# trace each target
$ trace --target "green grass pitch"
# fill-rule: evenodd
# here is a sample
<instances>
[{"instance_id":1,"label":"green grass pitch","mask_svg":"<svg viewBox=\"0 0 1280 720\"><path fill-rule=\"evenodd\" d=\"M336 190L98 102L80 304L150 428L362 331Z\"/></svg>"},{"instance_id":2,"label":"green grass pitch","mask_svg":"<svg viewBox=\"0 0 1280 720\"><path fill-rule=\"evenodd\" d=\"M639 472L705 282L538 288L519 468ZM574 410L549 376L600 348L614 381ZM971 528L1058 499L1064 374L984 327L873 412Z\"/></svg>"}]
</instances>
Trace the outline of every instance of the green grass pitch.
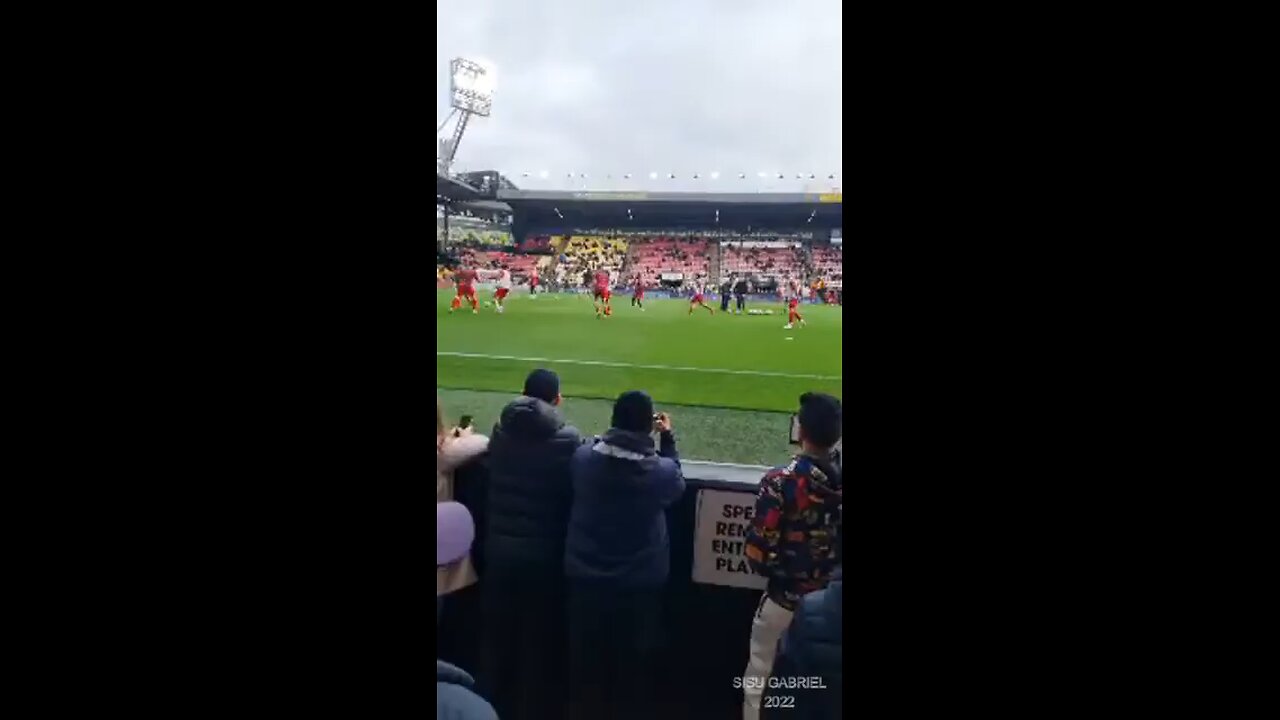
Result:
<instances>
[{"instance_id":1,"label":"green grass pitch","mask_svg":"<svg viewBox=\"0 0 1280 720\"><path fill-rule=\"evenodd\" d=\"M630 305L630 295L615 295L612 318L596 319L589 296L566 294L530 296L527 289L512 291L504 315L494 312L491 290L480 290L481 312L475 316L466 308L450 315L448 308L453 290L437 290L437 388L448 415L472 414L480 431L488 432L503 405L520 391L525 376L535 367L547 367L560 374L566 418L588 434L607 429L611 401L624 390L639 389L650 393L658 407L672 413L683 456L697 459L770 465L785 460L787 421L801 393L816 389L842 398L841 359L842 308L831 306L802 305L807 327L783 330L787 315L781 303L747 303L749 308L774 310L770 316L728 315L697 308L689 317L687 300L646 300L644 313Z\"/></svg>"}]
</instances>

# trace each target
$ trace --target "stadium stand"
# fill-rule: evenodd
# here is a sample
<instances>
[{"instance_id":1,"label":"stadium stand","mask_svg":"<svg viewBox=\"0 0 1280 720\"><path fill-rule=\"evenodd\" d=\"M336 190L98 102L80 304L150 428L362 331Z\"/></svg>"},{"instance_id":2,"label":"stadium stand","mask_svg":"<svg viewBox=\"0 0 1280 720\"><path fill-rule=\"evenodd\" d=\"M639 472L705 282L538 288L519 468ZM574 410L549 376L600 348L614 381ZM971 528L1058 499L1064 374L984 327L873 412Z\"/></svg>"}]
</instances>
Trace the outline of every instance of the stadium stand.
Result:
<instances>
[{"instance_id":1,"label":"stadium stand","mask_svg":"<svg viewBox=\"0 0 1280 720\"><path fill-rule=\"evenodd\" d=\"M722 248L720 272L722 276L732 273L749 274L786 278L801 276L802 264L802 257L798 248L792 246L776 247L743 247L730 243L723 243Z\"/></svg>"},{"instance_id":2,"label":"stadium stand","mask_svg":"<svg viewBox=\"0 0 1280 720\"><path fill-rule=\"evenodd\" d=\"M810 273L812 277L824 279L828 287L839 289L842 288L842 249L838 247L826 246L813 247L811 254L811 266Z\"/></svg>"},{"instance_id":3,"label":"stadium stand","mask_svg":"<svg viewBox=\"0 0 1280 720\"><path fill-rule=\"evenodd\" d=\"M561 248L562 257L559 265L572 277L576 274L580 275L587 268L603 269L616 272L622 269L628 250L627 240L602 236L574 236L566 238L551 237L551 246Z\"/></svg>"},{"instance_id":4,"label":"stadium stand","mask_svg":"<svg viewBox=\"0 0 1280 720\"><path fill-rule=\"evenodd\" d=\"M632 243L632 250L625 267L624 276L636 273L651 277L664 273L682 273L686 279L708 274L710 263L708 249L709 241L701 238L658 238L654 239L640 239Z\"/></svg>"}]
</instances>

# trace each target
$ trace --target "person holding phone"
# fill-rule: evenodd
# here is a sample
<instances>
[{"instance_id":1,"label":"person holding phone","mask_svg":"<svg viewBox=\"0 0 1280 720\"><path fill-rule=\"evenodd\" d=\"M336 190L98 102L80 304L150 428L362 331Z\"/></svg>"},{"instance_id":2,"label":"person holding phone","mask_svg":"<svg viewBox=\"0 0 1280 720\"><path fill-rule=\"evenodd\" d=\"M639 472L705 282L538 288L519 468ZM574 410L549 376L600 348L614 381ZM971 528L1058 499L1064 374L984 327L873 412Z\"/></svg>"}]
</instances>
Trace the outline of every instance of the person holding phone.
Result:
<instances>
[{"instance_id":1,"label":"person holding phone","mask_svg":"<svg viewBox=\"0 0 1280 720\"><path fill-rule=\"evenodd\" d=\"M619 396L613 408L611 429L576 450L571 461L572 499L564 561L569 587L568 642L571 685L568 718L594 720L602 718L647 717L653 687L648 681L659 632L662 591L669 574L670 550L665 511L681 497L685 487L670 416L654 410L651 398L641 391L630 391Z\"/></svg>"},{"instance_id":2,"label":"person holding phone","mask_svg":"<svg viewBox=\"0 0 1280 720\"><path fill-rule=\"evenodd\" d=\"M457 468L484 453L488 446L488 438L473 432L471 428L462 426L446 428L443 418L443 411L439 398L437 398L437 432L436 439L437 461L437 503L454 501L454 472ZM477 576L469 554L456 561L437 568L437 594L438 598L474 584Z\"/></svg>"}]
</instances>

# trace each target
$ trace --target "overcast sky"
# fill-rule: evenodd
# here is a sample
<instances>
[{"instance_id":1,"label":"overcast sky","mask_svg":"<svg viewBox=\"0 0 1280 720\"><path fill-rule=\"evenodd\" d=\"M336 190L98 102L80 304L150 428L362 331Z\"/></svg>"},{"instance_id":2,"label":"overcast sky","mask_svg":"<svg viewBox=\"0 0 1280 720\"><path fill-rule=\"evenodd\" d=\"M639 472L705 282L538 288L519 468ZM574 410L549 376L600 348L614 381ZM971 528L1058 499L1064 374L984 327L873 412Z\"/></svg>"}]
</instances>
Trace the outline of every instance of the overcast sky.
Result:
<instances>
[{"instance_id":1,"label":"overcast sky","mask_svg":"<svg viewBox=\"0 0 1280 720\"><path fill-rule=\"evenodd\" d=\"M436 126L449 114L449 61L458 56L489 61L497 68L492 117L471 119L455 160L454 171L497 169L524 189L557 188L735 191L824 189L842 185L842 45L840 0L643 0L634 3L605 0L437 0ZM708 179L712 170L721 171L720 180ZM761 170L771 173L766 181L756 176ZM454 120L438 136L453 130Z\"/></svg>"}]
</instances>

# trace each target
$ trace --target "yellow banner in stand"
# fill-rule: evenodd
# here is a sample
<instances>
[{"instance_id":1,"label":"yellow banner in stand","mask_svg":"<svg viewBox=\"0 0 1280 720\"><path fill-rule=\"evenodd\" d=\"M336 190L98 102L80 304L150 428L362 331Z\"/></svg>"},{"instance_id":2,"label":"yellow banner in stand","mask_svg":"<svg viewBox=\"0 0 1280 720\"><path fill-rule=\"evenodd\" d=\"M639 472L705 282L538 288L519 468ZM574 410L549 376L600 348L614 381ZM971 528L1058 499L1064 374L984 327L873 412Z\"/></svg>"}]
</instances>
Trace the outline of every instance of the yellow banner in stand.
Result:
<instances>
[{"instance_id":1,"label":"yellow banner in stand","mask_svg":"<svg viewBox=\"0 0 1280 720\"><path fill-rule=\"evenodd\" d=\"M819 202L826 203L842 203L842 193L829 193L827 194L820 194L819 198Z\"/></svg>"}]
</instances>

